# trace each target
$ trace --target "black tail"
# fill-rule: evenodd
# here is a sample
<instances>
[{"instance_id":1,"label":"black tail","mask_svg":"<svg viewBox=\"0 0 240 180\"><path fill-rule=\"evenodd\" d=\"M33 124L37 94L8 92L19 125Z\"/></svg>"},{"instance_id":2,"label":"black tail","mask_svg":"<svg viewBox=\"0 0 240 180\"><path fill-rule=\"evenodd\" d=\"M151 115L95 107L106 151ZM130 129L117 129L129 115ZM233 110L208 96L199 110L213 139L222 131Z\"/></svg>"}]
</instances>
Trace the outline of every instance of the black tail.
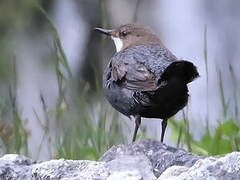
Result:
<instances>
[{"instance_id":1,"label":"black tail","mask_svg":"<svg viewBox=\"0 0 240 180\"><path fill-rule=\"evenodd\" d=\"M193 63L192 63L188 61L182 60L180 61L176 61L170 64L161 76L162 81L163 80L166 80L174 77L181 78L185 81L184 82L188 83L192 81L196 78L199 77L199 74L196 67L195 67Z\"/></svg>"}]
</instances>

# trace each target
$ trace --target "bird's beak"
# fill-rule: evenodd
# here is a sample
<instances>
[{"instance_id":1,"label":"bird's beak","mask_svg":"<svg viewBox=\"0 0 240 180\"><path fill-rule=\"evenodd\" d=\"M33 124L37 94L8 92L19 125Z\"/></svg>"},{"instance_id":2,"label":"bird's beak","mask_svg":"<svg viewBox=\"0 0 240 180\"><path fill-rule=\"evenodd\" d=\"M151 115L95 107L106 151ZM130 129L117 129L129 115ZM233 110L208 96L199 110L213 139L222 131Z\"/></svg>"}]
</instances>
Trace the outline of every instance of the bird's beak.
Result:
<instances>
[{"instance_id":1,"label":"bird's beak","mask_svg":"<svg viewBox=\"0 0 240 180\"><path fill-rule=\"evenodd\" d=\"M112 31L114 30L100 28L94 28L95 31L102 33L106 35L111 36L112 35Z\"/></svg>"}]
</instances>

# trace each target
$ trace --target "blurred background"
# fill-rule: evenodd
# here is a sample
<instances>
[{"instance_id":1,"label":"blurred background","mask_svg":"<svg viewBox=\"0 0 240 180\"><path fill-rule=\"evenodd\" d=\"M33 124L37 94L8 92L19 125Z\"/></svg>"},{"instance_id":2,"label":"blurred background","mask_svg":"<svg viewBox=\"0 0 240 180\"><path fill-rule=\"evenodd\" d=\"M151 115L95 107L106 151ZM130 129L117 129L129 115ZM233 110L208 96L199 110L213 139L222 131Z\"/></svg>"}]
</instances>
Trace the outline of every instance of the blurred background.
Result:
<instances>
[{"instance_id":1,"label":"blurred background","mask_svg":"<svg viewBox=\"0 0 240 180\"><path fill-rule=\"evenodd\" d=\"M35 159L67 158L76 159L98 159L110 146L122 143L130 143L135 123L114 110L106 101L102 92L102 72L109 59L115 52L115 47L110 38L104 37L93 31L93 27L114 28L124 24L134 22L150 26L159 35L166 47L170 50L180 59L192 61L198 68L201 77L189 85L191 97L187 107L169 120L165 143L183 148L196 153L205 155L218 154L239 150L240 144L239 115L240 43L240 10L240 2L232 0L193 1L187 0L178 1L170 0L151 1L133 0L112 1L108 0L54 0L42 1L22 0L18 1L10 0L0 0L0 154L11 153L19 153L27 155ZM142 123L138 138L145 138L160 139L161 121L152 119L145 119Z\"/></svg>"}]
</instances>

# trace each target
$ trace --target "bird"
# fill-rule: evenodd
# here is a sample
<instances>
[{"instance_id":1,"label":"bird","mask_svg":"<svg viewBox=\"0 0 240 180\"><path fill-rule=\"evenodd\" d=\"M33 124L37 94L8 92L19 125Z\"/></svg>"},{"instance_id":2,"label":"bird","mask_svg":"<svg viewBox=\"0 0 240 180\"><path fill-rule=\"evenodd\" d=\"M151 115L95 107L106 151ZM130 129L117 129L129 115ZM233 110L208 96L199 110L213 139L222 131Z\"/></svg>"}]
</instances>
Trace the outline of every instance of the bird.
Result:
<instances>
[{"instance_id":1,"label":"bird","mask_svg":"<svg viewBox=\"0 0 240 180\"><path fill-rule=\"evenodd\" d=\"M152 31L150 27L139 24L126 24L114 29L93 28L97 31L111 37L114 42L116 49L116 53L112 56L103 73L103 89L106 97L110 104L118 111L131 119L135 119L135 127L133 135L132 142L136 140L137 133L141 123L141 118L157 118L162 120L161 142L163 142L168 119L173 116L187 105L188 99L189 97L187 84L191 82L199 76L197 68L192 62L185 60L177 59L175 55L166 48L156 33Z\"/></svg>"}]
</instances>

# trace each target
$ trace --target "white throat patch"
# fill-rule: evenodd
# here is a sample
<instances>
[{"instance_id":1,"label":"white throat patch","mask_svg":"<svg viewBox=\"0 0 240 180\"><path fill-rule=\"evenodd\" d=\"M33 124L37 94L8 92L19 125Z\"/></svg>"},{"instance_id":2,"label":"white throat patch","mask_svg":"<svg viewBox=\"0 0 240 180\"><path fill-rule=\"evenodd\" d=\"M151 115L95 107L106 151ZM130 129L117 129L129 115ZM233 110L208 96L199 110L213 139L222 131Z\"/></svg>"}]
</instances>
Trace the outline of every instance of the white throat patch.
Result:
<instances>
[{"instance_id":1,"label":"white throat patch","mask_svg":"<svg viewBox=\"0 0 240 180\"><path fill-rule=\"evenodd\" d=\"M116 48L116 52L118 52L122 49L123 45L123 43L121 39L116 37L112 37L111 35L111 37L113 40Z\"/></svg>"}]
</instances>

